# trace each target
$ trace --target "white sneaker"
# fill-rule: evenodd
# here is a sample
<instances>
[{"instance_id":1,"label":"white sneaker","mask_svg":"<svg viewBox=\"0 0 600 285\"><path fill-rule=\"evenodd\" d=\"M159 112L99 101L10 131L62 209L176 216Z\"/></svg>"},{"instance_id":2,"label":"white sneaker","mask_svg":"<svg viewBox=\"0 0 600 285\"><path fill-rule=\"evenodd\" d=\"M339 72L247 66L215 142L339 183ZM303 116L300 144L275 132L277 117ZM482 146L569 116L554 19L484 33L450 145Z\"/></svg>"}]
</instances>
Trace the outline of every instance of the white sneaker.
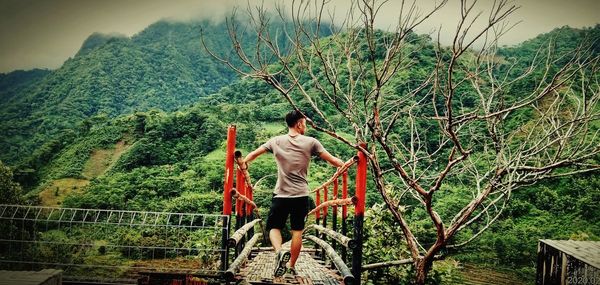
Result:
<instances>
[{"instance_id":1,"label":"white sneaker","mask_svg":"<svg viewBox=\"0 0 600 285\"><path fill-rule=\"evenodd\" d=\"M285 250L280 250L276 255L276 262L275 266L274 275L276 277L280 277L284 275L286 273L287 269L286 265L287 263L290 259L291 255L289 251Z\"/></svg>"}]
</instances>

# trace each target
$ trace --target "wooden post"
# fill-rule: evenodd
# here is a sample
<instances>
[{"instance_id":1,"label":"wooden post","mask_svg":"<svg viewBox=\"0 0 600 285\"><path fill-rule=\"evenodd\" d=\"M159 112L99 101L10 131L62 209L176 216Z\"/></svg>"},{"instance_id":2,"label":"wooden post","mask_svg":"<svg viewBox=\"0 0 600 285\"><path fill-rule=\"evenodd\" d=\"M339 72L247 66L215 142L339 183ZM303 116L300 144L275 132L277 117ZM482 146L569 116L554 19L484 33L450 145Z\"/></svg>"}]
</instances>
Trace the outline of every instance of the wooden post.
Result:
<instances>
[{"instance_id":1,"label":"wooden post","mask_svg":"<svg viewBox=\"0 0 600 285\"><path fill-rule=\"evenodd\" d=\"M240 254L234 261L231 265L231 267L223 271L225 272L224 276L228 285L230 281L234 281L235 273L238 272L240 267L243 263L248 257L252 249L262 234L259 233L255 235L244 245L243 250Z\"/></svg>"},{"instance_id":2,"label":"wooden post","mask_svg":"<svg viewBox=\"0 0 600 285\"><path fill-rule=\"evenodd\" d=\"M361 279L362 263L363 235L363 228L366 197L366 187L367 165L367 160L365 155L360 150L358 153L358 161L356 179L356 191L355 196L359 199L355 207L354 234L354 238L357 242L357 247L353 250L352 263L352 272L355 277L355 284L360 284ZM362 148L366 148L366 144L361 144Z\"/></svg>"},{"instance_id":3,"label":"wooden post","mask_svg":"<svg viewBox=\"0 0 600 285\"><path fill-rule=\"evenodd\" d=\"M355 278L350 271L343 260L339 256L331 246L324 241L316 237L317 236L307 235L306 238L310 240L319 246L323 248L324 251L330 259L335 268L337 268L339 272L343 278L344 284L354 284Z\"/></svg>"},{"instance_id":4,"label":"wooden post","mask_svg":"<svg viewBox=\"0 0 600 285\"><path fill-rule=\"evenodd\" d=\"M261 221L260 219L256 219L250 222L249 222L244 225L234 233L231 236L228 241L228 247L235 247L242 243L243 238L247 235L254 226Z\"/></svg>"},{"instance_id":5,"label":"wooden post","mask_svg":"<svg viewBox=\"0 0 600 285\"><path fill-rule=\"evenodd\" d=\"M314 224L309 226L320 232L325 234L334 240L339 242L342 246L352 249L356 248L356 241L346 236L341 235L339 232L336 232L330 229L327 229L319 225Z\"/></svg>"},{"instance_id":6,"label":"wooden post","mask_svg":"<svg viewBox=\"0 0 600 285\"><path fill-rule=\"evenodd\" d=\"M227 270L228 266L228 252L227 243L230 226L229 218L232 210L231 191L233 187L234 169L234 154L236 139L236 126L231 124L228 128L227 137L227 142L225 162L224 187L223 200L223 215L228 216L223 218L222 246L221 265L223 271Z\"/></svg>"},{"instance_id":7,"label":"wooden post","mask_svg":"<svg viewBox=\"0 0 600 285\"><path fill-rule=\"evenodd\" d=\"M544 264L544 259L546 250L545 245L540 241L538 242L537 261L537 266L536 281L535 285L540 285L544 284L545 270Z\"/></svg>"}]
</instances>

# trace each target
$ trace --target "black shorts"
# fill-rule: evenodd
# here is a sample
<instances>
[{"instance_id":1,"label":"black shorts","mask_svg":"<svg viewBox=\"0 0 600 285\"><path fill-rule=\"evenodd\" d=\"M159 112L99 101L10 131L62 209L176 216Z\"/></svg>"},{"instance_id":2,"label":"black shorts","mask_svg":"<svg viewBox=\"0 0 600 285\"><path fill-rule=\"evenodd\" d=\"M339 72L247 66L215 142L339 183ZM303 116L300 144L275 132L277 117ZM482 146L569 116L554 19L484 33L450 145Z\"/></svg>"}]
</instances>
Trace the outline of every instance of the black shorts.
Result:
<instances>
[{"instance_id":1,"label":"black shorts","mask_svg":"<svg viewBox=\"0 0 600 285\"><path fill-rule=\"evenodd\" d=\"M309 211L309 199L307 195L302 197L294 197L288 198L274 197L272 198L271 205L267 220L267 230L274 229L284 229L288 215L290 216L290 221L291 229L296 231L304 229L306 216Z\"/></svg>"}]
</instances>

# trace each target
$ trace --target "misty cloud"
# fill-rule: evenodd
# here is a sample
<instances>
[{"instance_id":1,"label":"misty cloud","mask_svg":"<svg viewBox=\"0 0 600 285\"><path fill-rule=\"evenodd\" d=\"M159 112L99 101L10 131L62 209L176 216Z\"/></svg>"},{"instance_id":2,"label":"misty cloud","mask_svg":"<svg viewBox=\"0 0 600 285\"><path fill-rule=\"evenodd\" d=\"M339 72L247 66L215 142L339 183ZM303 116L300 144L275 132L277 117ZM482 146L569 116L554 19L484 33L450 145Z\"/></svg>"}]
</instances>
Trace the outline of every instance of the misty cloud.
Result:
<instances>
[{"instance_id":1,"label":"misty cloud","mask_svg":"<svg viewBox=\"0 0 600 285\"><path fill-rule=\"evenodd\" d=\"M93 33L134 35L158 20L184 21L206 19L217 22L224 19L234 7L239 6L240 14L246 9L247 0L182 0L174 1L152 0L132 0L126 1L114 0L92 1L66 0L0 0L0 72L7 72L17 69L48 68L58 68L68 58L74 56L85 39ZM600 22L600 18L597 13L600 9L600 2L593 0L576 0L566 1L558 0L536 1L519 0L514 3L521 6L508 20L512 23L522 22L502 38L501 44L512 45L559 27L566 25L574 27L592 26ZM440 35L444 43L450 42L450 36L458 21L459 5L458 1L449 1L448 5L417 28L415 32L433 34L438 28L442 27ZM393 28L399 12L399 0L391 0L381 12L377 27L384 29ZM342 16L349 7L348 0L335 0L330 4L336 16ZM421 11L425 12L432 7L434 1L416 1ZM250 0L251 5L259 5L264 2L265 7L275 8L276 0L254 1ZM477 10L489 9L493 1L485 0L478 3ZM291 1L284 1L286 8L290 9ZM482 20L488 18L484 13Z\"/></svg>"}]
</instances>

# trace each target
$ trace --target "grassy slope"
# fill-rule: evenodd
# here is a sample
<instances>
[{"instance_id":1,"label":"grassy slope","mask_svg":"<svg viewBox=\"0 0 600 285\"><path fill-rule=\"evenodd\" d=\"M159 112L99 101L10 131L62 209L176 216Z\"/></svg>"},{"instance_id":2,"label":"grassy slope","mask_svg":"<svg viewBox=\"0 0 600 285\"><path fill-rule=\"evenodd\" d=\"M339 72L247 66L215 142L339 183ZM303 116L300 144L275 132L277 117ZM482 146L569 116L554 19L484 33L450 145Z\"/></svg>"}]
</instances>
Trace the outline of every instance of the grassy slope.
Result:
<instances>
[{"instance_id":1,"label":"grassy slope","mask_svg":"<svg viewBox=\"0 0 600 285\"><path fill-rule=\"evenodd\" d=\"M80 179L76 178L62 178L53 180L47 183L38 195L41 205L46 206L60 206L65 197L73 193L82 193L91 180L102 175L107 171L116 163L121 156L131 145L128 145L125 140L119 140L112 149L94 149L85 164L81 176L85 178Z\"/></svg>"}]
</instances>

